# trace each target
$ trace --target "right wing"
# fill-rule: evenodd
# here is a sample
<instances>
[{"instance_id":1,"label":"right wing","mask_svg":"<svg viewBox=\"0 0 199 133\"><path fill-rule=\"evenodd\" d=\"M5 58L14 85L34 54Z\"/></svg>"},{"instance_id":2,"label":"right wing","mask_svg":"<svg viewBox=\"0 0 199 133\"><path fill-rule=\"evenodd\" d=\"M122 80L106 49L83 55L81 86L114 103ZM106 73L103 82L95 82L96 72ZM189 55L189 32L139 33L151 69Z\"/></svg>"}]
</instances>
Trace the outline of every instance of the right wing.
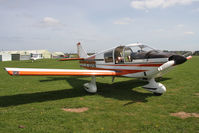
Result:
<instances>
[{"instance_id":1,"label":"right wing","mask_svg":"<svg viewBox=\"0 0 199 133\"><path fill-rule=\"evenodd\" d=\"M70 75L79 76L77 75L84 76L90 76L94 75L99 76L115 76L119 74L115 71L109 70L88 70L72 69L46 69L30 68L5 68L5 70L9 73L7 74L14 75L36 75L43 76L41 75L48 76L65 76Z\"/></svg>"}]
</instances>

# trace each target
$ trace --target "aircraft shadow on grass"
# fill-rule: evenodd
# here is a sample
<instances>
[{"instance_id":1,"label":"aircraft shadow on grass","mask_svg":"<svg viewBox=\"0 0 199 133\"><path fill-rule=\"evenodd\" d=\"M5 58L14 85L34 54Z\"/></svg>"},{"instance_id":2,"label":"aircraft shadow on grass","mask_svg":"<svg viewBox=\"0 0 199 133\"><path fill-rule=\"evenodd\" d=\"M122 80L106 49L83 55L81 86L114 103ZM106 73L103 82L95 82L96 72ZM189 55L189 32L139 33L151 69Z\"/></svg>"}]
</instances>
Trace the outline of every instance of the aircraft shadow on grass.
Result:
<instances>
[{"instance_id":1,"label":"aircraft shadow on grass","mask_svg":"<svg viewBox=\"0 0 199 133\"><path fill-rule=\"evenodd\" d=\"M59 80L64 80L69 83L72 87L71 89L53 90L55 91L38 92L34 93L22 94L3 96L0 96L0 107L4 107L15 106L19 105L32 103L49 101L56 100L71 98L80 97L88 95L94 95L87 92L83 89L83 84L89 82L89 80L85 80L81 79L79 79L79 77L72 76L74 77L50 77L49 76L47 80L40 80L40 82L49 82ZM116 82L112 84L104 83L97 82L97 84L98 90L96 94L108 98L112 98L122 100L130 100L131 102L124 104L124 106L138 102L147 102L147 97L155 96L153 94L149 92L145 93L134 91L133 88L139 87L144 85L147 83L139 80L127 80L129 81ZM162 81L170 79L168 78L162 78L157 80L158 81Z\"/></svg>"}]
</instances>

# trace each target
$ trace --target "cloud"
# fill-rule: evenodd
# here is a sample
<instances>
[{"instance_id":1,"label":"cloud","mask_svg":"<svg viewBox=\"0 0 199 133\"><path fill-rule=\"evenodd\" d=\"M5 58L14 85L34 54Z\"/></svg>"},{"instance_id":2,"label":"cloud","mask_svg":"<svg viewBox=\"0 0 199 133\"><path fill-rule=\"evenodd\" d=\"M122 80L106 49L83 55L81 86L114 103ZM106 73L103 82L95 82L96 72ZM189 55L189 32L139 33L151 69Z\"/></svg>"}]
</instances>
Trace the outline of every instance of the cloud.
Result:
<instances>
[{"instance_id":1,"label":"cloud","mask_svg":"<svg viewBox=\"0 0 199 133\"><path fill-rule=\"evenodd\" d=\"M134 19L127 17L123 18L122 18L113 22L114 24L119 25L126 25L131 23L134 22Z\"/></svg>"},{"instance_id":2,"label":"cloud","mask_svg":"<svg viewBox=\"0 0 199 133\"><path fill-rule=\"evenodd\" d=\"M52 26L59 25L60 23L60 21L54 18L50 17L44 17L42 21L42 23L43 23L47 25Z\"/></svg>"},{"instance_id":3,"label":"cloud","mask_svg":"<svg viewBox=\"0 0 199 133\"><path fill-rule=\"evenodd\" d=\"M38 25L40 27L53 27L62 26L63 24L57 19L50 17L44 17L40 22Z\"/></svg>"},{"instance_id":4,"label":"cloud","mask_svg":"<svg viewBox=\"0 0 199 133\"><path fill-rule=\"evenodd\" d=\"M198 0L134 0L131 2L131 6L136 9L144 9L159 8L165 8L177 5L188 5L194 2L198 2Z\"/></svg>"},{"instance_id":5,"label":"cloud","mask_svg":"<svg viewBox=\"0 0 199 133\"><path fill-rule=\"evenodd\" d=\"M188 31L183 33L186 35L194 35L195 33L191 31Z\"/></svg>"}]
</instances>

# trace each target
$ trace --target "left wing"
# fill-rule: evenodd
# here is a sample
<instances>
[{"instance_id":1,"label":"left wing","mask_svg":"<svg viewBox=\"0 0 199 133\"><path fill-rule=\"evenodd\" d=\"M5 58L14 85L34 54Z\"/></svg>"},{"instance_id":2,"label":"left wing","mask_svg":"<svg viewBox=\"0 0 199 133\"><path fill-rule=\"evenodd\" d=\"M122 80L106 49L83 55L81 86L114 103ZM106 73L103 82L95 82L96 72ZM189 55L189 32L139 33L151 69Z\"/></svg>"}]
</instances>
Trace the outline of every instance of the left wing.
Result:
<instances>
[{"instance_id":1,"label":"left wing","mask_svg":"<svg viewBox=\"0 0 199 133\"><path fill-rule=\"evenodd\" d=\"M79 76L77 75L84 76L89 76L93 75L100 76L114 76L118 75L116 71L108 70L88 70L72 69L46 69L30 68L5 68L5 70L9 73L7 74L14 75L36 75L43 76L41 75L47 76L45 75L52 76L65 76L70 75Z\"/></svg>"}]
</instances>

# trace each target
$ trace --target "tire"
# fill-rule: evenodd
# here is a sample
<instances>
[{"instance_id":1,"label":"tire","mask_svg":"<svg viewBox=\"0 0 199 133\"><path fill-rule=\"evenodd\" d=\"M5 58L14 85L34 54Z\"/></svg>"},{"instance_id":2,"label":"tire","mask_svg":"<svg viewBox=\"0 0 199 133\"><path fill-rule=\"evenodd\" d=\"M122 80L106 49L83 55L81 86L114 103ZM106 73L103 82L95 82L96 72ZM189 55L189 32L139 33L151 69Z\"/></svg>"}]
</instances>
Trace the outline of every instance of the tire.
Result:
<instances>
[{"instance_id":1,"label":"tire","mask_svg":"<svg viewBox=\"0 0 199 133\"><path fill-rule=\"evenodd\" d=\"M160 96L164 93L158 93L154 92L153 94L156 96Z\"/></svg>"}]
</instances>

